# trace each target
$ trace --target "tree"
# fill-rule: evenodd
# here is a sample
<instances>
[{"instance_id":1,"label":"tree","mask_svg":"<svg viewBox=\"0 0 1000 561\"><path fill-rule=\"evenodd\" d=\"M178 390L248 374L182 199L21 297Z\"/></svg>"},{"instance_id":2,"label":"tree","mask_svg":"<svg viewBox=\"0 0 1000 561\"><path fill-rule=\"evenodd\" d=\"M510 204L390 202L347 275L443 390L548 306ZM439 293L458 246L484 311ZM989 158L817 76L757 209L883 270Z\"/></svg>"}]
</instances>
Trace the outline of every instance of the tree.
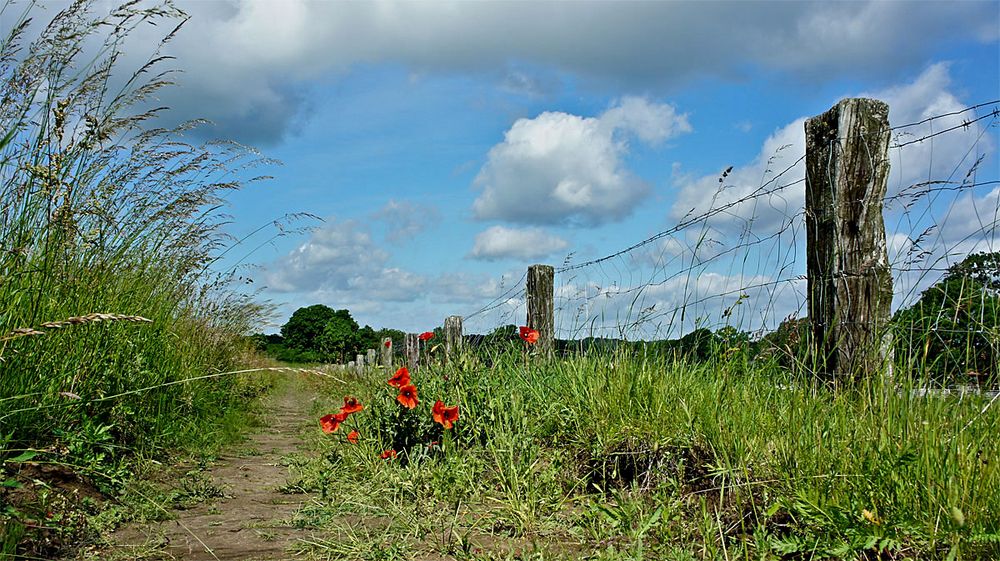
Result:
<instances>
[{"instance_id":1,"label":"tree","mask_svg":"<svg viewBox=\"0 0 1000 561\"><path fill-rule=\"evenodd\" d=\"M944 380L962 379L967 372L984 377L995 375L1000 354L996 337L1000 332L1000 252L971 254L959 263L951 267L941 280L923 292L915 304L896 313L893 321L895 328L895 352L899 358L910 358L936 378Z\"/></svg>"},{"instance_id":2,"label":"tree","mask_svg":"<svg viewBox=\"0 0 1000 561\"><path fill-rule=\"evenodd\" d=\"M370 326L366 325L357 332L358 352L363 352L369 349L377 349L380 343L380 338L375 330L373 330Z\"/></svg>"},{"instance_id":3,"label":"tree","mask_svg":"<svg viewBox=\"0 0 1000 561\"><path fill-rule=\"evenodd\" d=\"M336 311L325 305L318 304L297 309L286 323L281 327L281 334L284 338L287 347L303 350L319 350L318 339L323 334L326 324L342 312L347 313L347 317L350 317L346 310Z\"/></svg>"},{"instance_id":4,"label":"tree","mask_svg":"<svg viewBox=\"0 0 1000 561\"><path fill-rule=\"evenodd\" d=\"M317 350L329 358L344 363L356 353L359 347L359 340L358 325L347 310L338 310L334 315L325 325L322 333L317 341Z\"/></svg>"}]
</instances>

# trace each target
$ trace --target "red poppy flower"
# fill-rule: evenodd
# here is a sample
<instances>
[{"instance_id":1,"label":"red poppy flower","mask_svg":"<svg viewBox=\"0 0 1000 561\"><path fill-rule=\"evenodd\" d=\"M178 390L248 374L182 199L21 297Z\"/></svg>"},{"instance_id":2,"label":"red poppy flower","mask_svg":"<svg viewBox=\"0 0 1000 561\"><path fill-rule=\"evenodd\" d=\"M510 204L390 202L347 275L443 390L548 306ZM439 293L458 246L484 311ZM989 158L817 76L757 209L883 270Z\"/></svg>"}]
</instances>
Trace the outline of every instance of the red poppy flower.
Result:
<instances>
[{"instance_id":1,"label":"red poppy flower","mask_svg":"<svg viewBox=\"0 0 1000 561\"><path fill-rule=\"evenodd\" d=\"M327 414L320 418L321 427L324 432L329 434L337 431L341 423L345 421L347 417L346 413L341 412L336 414Z\"/></svg>"},{"instance_id":2,"label":"red poppy flower","mask_svg":"<svg viewBox=\"0 0 1000 561\"><path fill-rule=\"evenodd\" d=\"M358 402L357 398L350 396L344 396L344 405L341 409L341 413L344 413L345 415L349 415L363 410L363 406Z\"/></svg>"},{"instance_id":3,"label":"red poppy flower","mask_svg":"<svg viewBox=\"0 0 1000 561\"><path fill-rule=\"evenodd\" d=\"M440 424L446 429L452 428L454 422L458 420L459 416L459 406L446 407L439 399L434 405L432 409L432 416L434 421Z\"/></svg>"},{"instance_id":4,"label":"red poppy flower","mask_svg":"<svg viewBox=\"0 0 1000 561\"><path fill-rule=\"evenodd\" d=\"M397 397L398 402L405 407L412 409L416 407L418 403L417 394L417 389L413 384L408 384L400 387L400 393Z\"/></svg>"},{"instance_id":5,"label":"red poppy flower","mask_svg":"<svg viewBox=\"0 0 1000 561\"><path fill-rule=\"evenodd\" d=\"M360 434L357 430L353 430L348 434L347 439L351 444L357 444L359 439Z\"/></svg>"},{"instance_id":6,"label":"red poppy flower","mask_svg":"<svg viewBox=\"0 0 1000 561\"><path fill-rule=\"evenodd\" d=\"M536 344L539 338L539 333L538 331L527 326L523 326L519 328L519 336L525 341L529 344Z\"/></svg>"},{"instance_id":7,"label":"red poppy flower","mask_svg":"<svg viewBox=\"0 0 1000 561\"><path fill-rule=\"evenodd\" d=\"M393 377L390 378L387 383L391 386L401 388L406 385L410 384L410 375L407 368L404 366L398 369Z\"/></svg>"},{"instance_id":8,"label":"red poppy flower","mask_svg":"<svg viewBox=\"0 0 1000 561\"><path fill-rule=\"evenodd\" d=\"M390 340L386 340L383 345L387 348L389 348L393 345L392 344L391 338Z\"/></svg>"},{"instance_id":9,"label":"red poppy flower","mask_svg":"<svg viewBox=\"0 0 1000 561\"><path fill-rule=\"evenodd\" d=\"M434 337L434 333L432 332L425 332L418 335L418 339L422 341L427 341Z\"/></svg>"},{"instance_id":10,"label":"red poppy flower","mask_svg":"<svg viewBox=\"0 0 1000 561\"><path fill-rule=\"evenodd\" d=\"M386 459L393 459L397 457L397 453L396 451L392 449L388 449L383 452L380 457L385 460Z\"/></svg>"}]
</instances>

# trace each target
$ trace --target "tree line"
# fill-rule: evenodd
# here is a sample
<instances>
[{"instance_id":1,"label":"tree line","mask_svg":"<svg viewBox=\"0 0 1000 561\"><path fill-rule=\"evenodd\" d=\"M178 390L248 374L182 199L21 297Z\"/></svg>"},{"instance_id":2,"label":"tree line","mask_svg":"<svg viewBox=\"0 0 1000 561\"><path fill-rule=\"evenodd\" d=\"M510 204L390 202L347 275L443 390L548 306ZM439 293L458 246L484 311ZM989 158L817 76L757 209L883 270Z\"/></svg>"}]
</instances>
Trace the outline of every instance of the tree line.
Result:
<instances>
[{"instance_id":1,"label":"tree line","mask_svg":"<svg viewBox=\"0 0 1000 561\"><path fill-rule=\"evenodd\" d=\"M919 374L945 382L996 379L1000 355L1000 252L970 254L960 262L951 266L939 281L925 290L914 304L895 313L892 322L895 360L905 360ZM773 359L788 367L808 362L809 319L789 317L776 330L761 337L727 326L718 329L698 328L680 338L637 342L627 342L611 338L589 337L577 340L556 340L556 351L565 354L629 346L690 361L700 362L738 354L754 360ZM394 349L403 346L405 332L396 329L360 327L347 309L337 310L318 304L297 309L278 335L253 335L257 348L280 360L288 362L331 362L343 364L369 349L378 348L384 338L390 338ZM521 344L515 324L499 326L486 335L466 335L467 342L478 349Z\"/></svg>"},{"instance_id":2,"label":"tree line","mask_svg":"<svg viewBox=\"0 0 1000 561\"><path fill-rule=\"evenodd\" d=\"M323 362L344 364L370 349L378 348L384 338L390 338L394 349L403 344L405 333L401 330L385 328L376 330L367 325L360 327L347 309L335 310L325 305L317 304L297 309L281 328L280 334L256 334L252 336L256 348L281 361L296 363L314 363Z\"/></svg>"}]
</instances>

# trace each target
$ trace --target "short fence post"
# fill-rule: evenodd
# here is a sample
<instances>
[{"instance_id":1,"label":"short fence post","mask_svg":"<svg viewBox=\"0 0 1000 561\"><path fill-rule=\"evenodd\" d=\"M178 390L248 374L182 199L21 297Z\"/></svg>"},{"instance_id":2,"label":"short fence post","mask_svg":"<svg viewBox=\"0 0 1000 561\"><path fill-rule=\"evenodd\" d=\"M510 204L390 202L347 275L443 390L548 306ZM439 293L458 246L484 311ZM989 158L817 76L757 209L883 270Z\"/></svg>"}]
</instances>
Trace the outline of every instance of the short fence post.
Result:
<instances>
[{"instance_id":1,"label":"short fence post","mask_svg":"<svg viewBox=\"0 0 1000 561\"><path fill-rule=\"evenodd\" d=\"M528 267L526 291L527 295L527 326L540 332L537 347L543 354L550 354L554 347L554 267L547 265L535 264Z\"/></svg>"},{"instance_id":2,"label":"short fence post","mask_svg":"<svg viewBox=\"0 0 1000 561\"><path fill-rule=\"evenodd\" d=\"M365 354L357 354L355 363L356 371L359 375L364 372L365 364Z\"/></svg>"},{"instance_id":3,"label":"short fence post","mask_svg":"<svg viewBox=\"0 0 1000 561\"><path fill-rule=\"evenodd\" d=\"M375 349L368 349L366 353L366 357L365 364L370 368L377 366L377 360L376 353Z\"/></svg>"},{"instance_id":4,"label":"short fence post","mask_svg":"<svg viewBox=\"0 0 1000 561\"><path fill-rule=\"evenodd\" d=\"M393 353L392 344L392 340L390 337L382 338L381 357L381 362L383 367L388 372L392 371L392 357Z\"/></svg>"},{"instance_id":5,"label":"short fence post","mask_svg":"<svg viewBox=\"0 0 1000 561\"><path fill-rule=\"evenodd\" d=\"M806 154L805 216L807 235L808 312L813 338L811 343L820 375L832 380L848 379L891 369L891 341L887 328L892 297L892 280L888 260L885 230L882 210L889 171L888 146L890 134L887 104L875 99L854 98L843 100L824 114L810 118L805 122Z\"/></svg>"},{"instance_id":6,"label":"short fence post","mask_svg":"<svg viewBox=\"0 0 1000 561\"><path fill-rule=\"evenodd\" d=\"M445 319L444 325L445 339L445 355L447 361L461 350L463 343L463 320L461 316L450 316Z\"/></svg>"},{"instance_id":7,"label":"short fence post","mask_svg":"<svg viewBox=\"0 0 1000 561\"><path fill-rule=\"evenodd\" d=\"M419 338L418 334L412 333L407 333L405 337L405 361L408 368L411 372L415 372L417 370L419 363Z\"/></svg>"}]
</instances>

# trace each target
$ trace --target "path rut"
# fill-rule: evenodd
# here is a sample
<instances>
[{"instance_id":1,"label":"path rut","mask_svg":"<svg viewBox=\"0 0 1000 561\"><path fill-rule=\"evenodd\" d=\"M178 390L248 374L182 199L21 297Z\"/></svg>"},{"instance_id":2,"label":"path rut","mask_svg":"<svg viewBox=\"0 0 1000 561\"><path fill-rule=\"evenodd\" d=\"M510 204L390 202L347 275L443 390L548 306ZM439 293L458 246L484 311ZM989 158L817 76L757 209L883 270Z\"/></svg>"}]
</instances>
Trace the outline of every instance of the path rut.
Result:
<instances>
[{"instance_id":1,"label":"path rut","mask_svg":"<svg viewBox=\"0 0 1000 561\"><path fill-rule=\"evenodd\" d=\"M112 535L116 555L131 559L202 561L270 561L290 559L289 546L312 535L312 530L293 527L294 514L309 500L309 495L281 492L290 479L289 468L281 462L288 454L304 451L305 444L300 434L305 424L310 423L309 407L312 399L300 383L293 383L266 399L263 427L245 443L221 455L203 472L211 481L211 488L222 489L223 497L202 502L189 509L173 511L175 518L141 527L125 527ZM251 455L238 453L248 448L257 451Z\"/></svg>"}]
</instances>

